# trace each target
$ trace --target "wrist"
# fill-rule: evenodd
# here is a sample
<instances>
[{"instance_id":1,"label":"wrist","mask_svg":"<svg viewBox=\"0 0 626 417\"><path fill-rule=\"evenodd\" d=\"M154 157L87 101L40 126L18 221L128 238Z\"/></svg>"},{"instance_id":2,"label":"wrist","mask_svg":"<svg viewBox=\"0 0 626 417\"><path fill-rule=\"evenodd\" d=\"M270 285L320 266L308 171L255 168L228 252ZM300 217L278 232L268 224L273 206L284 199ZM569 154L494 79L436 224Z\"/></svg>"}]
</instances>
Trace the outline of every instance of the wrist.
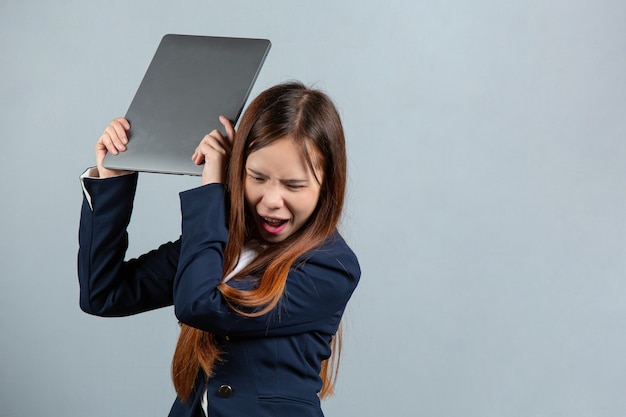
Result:
<instances>
[{"instance_id":1,"label":"wrist","mask_svg":"<svg viewBox=\"0 0 626 417\"><path fill-rule=\"evenodd\" d=\"M111 178L120 176L132 174L133 172L134 171L120 170L115 170L107 169L101 166L97 168L97 173L98 173L97 177L101 179Z\"/></svg>"}]
</instances>

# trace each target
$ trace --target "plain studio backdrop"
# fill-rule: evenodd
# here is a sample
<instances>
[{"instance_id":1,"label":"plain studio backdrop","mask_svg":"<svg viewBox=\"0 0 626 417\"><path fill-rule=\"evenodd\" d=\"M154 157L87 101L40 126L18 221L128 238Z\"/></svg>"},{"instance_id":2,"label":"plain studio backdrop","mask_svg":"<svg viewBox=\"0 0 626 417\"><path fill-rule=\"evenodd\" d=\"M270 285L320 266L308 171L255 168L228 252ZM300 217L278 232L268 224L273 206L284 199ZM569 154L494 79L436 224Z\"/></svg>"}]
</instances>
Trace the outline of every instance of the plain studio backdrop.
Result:
<instances>
[{"instance_id":1,"label":"plain studio backdrop","mask_svg":"<svg viewBox=\"0 0 626 417\"><path fill-rule=\"evenodd\" d=\"M626 412L626 49L626 2L615 0L580 0L314 1L85 1L1 0L0 11L1 240L0 245L0 416L43 416L166 416L174 396L168 369L179 329L171 307L121 320L90 317L79 310L76 271L77 234L81 194L78 175L94 162L93 145L110 119L125 113L162 35L168 33L269 38L274 43L252 95L278 82L297 79L327 91L342 112L349 148L349 195L342 231L362 261L363 277L346 314L346 340L336 397L324 403L327 417L376 416L586 416L624 416ZM131 229L131 257L180 236L179 192L199 185L196 177L141 174Z\"/></svg>"}]
</instances>

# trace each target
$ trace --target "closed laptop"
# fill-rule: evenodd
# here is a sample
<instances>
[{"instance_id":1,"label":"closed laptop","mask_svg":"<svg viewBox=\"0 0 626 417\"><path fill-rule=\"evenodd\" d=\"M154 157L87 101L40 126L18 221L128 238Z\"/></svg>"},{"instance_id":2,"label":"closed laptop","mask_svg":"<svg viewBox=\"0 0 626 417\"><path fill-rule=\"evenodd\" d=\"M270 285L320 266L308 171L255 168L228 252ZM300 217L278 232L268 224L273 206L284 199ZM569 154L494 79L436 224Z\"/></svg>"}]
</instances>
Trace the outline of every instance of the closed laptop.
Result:
<instances>
[{"instance_id":1,"label":"closed laptop","mask_svg":"<svg viewBox=\"0 0 626 417\"><path fill-rule=\"evenodd\" d=\"M235 38L168 34L163 37L126 114L131 125L127 150L116 155L108 154L103 164L108 168L174 174L201 175L202 166L196 166L191 160L191 156L204 135L217 128L223 130L218 118L222 114L235 124L241 113L271 46L270 40L264 39Z\"/></svg>"}]
</instances>

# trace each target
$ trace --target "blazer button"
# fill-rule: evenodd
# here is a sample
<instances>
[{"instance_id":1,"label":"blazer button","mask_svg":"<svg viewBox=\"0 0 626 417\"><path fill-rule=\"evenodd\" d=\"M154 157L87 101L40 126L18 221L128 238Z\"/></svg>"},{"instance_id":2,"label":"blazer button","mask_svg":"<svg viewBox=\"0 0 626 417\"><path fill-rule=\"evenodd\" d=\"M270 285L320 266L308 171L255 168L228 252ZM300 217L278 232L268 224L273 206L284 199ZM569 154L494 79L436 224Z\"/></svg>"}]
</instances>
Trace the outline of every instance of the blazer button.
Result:
<instances>
[{"instance_id":1,"label":"blazer button","mask_svg":"<svg viewBox=\"0 0 626 417\"><path fill-rule=\"evenodd\" d=\"M231 386L225 384L220 386L218 392L219 396L223 398L227 398L231 397L233 390Z\"/></svg>"}]
</instances>

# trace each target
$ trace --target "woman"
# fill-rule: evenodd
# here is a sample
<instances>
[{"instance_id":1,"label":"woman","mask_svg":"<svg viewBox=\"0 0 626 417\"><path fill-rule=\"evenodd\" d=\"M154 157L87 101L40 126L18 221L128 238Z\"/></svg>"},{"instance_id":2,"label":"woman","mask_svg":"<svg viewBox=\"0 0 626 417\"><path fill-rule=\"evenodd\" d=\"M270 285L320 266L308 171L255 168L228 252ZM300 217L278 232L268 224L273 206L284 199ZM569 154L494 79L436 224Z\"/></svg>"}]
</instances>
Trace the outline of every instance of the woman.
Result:
<instances>
[{"instance_id":1,"label":"woman","mask_svg":"<svg viewBox=\"0 0 626 417\"><path fill-rule=\"evenodd\" d=\"M338 330L343 311L361 276L357 258L336 230L342 211L346 180L346 156L342 126L335 107L326 95L295 82L272 87L259 95L246 110L236 133L228 120L220 118L226 134L216 130L205 136L192 157L196 164L204 163L201 187L181 193L182 237L136 259L124 261L129 223L138 174L108 170L101 165L106 153L124 152L130 125L125 119L114 119L95 145L97 167L82 175L85 192L79 232L79 258L80 306L85 312L102 316L129 315L173 304L182 327L172 364L172 375L177 397L169 416L322 416L319 398L332 393L335 357L338 344L334 337Z\"/></svg>"}]
</instances>

